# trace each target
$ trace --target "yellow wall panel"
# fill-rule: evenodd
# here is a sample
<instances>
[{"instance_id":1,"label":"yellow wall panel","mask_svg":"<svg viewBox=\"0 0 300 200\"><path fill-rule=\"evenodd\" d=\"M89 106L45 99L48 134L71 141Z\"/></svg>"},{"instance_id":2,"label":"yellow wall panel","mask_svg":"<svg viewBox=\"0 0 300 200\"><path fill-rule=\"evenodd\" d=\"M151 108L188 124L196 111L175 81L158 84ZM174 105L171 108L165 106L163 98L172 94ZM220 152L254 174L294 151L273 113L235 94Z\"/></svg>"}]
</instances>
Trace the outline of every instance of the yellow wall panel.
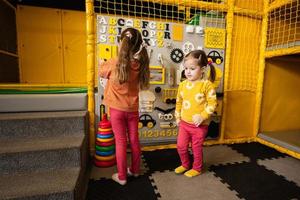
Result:
<instances>
[{"instance_id":1,"label":"yellow wall panel","mask_svg":"<svg viewBox=\"0 0 300 200\"><path fill-rule=\"evenodd\" d=\"M300 130L300 97L299 93L300 81L300 56L294 55L290 55L266 60L265 77L263 94L261 115L260 132L275 131L281 131Z\"/></svg>"},{"instance_id":2,"label":"yellow wall panel","mask_svg":"<svg viewBox=\"0 0 300 200\"><path fill-rule=\"evenodd\" d=\"M20 55L21 81L23 83L63 83L64 81L63 73L62 52L61 23L61 18L60 11L55 9L49 9L24 6L19 6L17 10L17 19L18 39Z\"/></svg>"},{"instance_id":3,"label":"yellow wall panel","mask_svg":"<svg viewBox=\"0 0 300 200\"><path fill-rule=\"evenodd\" d=\"M85 32L86 22L85 13L76 11L62 11L62 28L64 52L64 62L65 82L68 83L82 83L82 84L86 83L86 57L87 59L86 52L86 30Z\"/></svg>"},{"instance_id":4,"label":"yellow wall panel","mask_svg":"<svg viewBox=\"0 0 300 200\"><path fill-rule=\"evenodd\" d=\"M118 51L118 46L114 45L100 44L98 44L97 47L97 51L98 53L97 58L101 59L105 61L109 60L110 58L117 57ZM95 73L95 78L96 84L98 81L98 73ZM96 66L95 72L98 72L98 66Z\"/></svg>"},{"instance_id":5,"label":"yellow wall panel","mask_svg":"<svg viewBox=\"0 0 300 200\"><path fill-rule=\"evenodd\" d=\"M110 45L102 44L98 44L98 58L103 59L105 61L106 61L111 58L112 58L112 46Z\"/></svg>"},{"instance_id":6,"label":"yellow wall panel","mask_svg":"<svg viewBox=\"0 0 300 200\"><path fill-rule=\"evenodd\" d=\"M173 25L173 29L172 34L173 36L172 37L174 41L182 41L183 39L183 30L184 32L183 27L182 25Z\"/></svg>"},{"instance_id":7,"label":"yellow wall panel","mask_svg":"<svg viewBox=\"0 0 300 200\"><path fill-rule=\"evenodd\" d=\"M233 139L253 136L253 131L254 125L253 127L254 117L255 98L255 93L244 91L232 91L227 93L227 99L228 105L226 106L226 110L223 110L223 112L226 112L226 121L225 128L224 139Z\"/></svg>"}]
</instances>

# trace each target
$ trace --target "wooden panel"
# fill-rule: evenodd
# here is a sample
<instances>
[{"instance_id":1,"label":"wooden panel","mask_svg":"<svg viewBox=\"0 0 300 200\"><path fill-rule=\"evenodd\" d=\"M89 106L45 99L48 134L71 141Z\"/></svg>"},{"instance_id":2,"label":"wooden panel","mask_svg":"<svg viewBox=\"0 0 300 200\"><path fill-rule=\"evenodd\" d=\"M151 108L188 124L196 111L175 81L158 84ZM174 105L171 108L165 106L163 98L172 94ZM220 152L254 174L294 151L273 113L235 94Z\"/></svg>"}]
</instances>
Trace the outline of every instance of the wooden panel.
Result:
<instances>
[{"instance_id":1,"label":"wooden panel","mask_svg":"<svg viewBox=\"0 0 300 200\"><path fill-rule=\"evenodd\" d=\"M20 51L21 82L26 83L64 83L63 70L62 46L61 29L61 11L54 9L39 8L26 6L19 6L17 10L17 17Z\"/></svg>"},{"instance_id":2,"label":"wooden panel","mask_svg":"<svg viewBox=\"0 0 300 200\"><path fill-rule=\"evenodd\" d=\"M65 80L66 83L79 83L86 84L86 74L87 68L86 70L87 65L86 58L87 58L86 53L86 33L85 29L86 25L85 12L69 11L62 11L62 21L64 52L64 58Z\"/></svg>"},{"instance_id":3,"label":"wooden panel","mask_svg":"<svg viewBox=\"0 0 300 200\"><path fill-rule=\"evenodd\" d=\"M224 139L233 139L240 138L253 137L253 121L254 117L255 97L255 93L250 92L246 91L230 91L227 95L227 102L229 102L226 107L226 110L223 110L223 112L226 112Z\"/></svg>"},{"instance_id":4,"label":"wooden panel","mask_svg":"<svg viewBox=\"0 0 300 200\"><path fill-rule=\"evenodd\" d=\"M299 93L300 81L300 55L290 55L266 60L265 77L263 92L262 108L261 115L260 132L279 131L289 131L300 130L300 97Z\"/></svg>"}]
</instances>

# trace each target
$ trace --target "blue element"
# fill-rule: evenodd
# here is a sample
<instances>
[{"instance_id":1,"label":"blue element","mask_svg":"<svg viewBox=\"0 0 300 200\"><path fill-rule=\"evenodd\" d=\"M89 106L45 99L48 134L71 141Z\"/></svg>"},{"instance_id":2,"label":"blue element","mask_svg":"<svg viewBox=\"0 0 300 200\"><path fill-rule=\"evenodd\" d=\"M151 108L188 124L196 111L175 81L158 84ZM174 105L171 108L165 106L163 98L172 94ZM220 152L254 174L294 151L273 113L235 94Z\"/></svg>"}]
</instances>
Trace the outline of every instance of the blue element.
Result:
<instances>
[{"instance_id":1,"label":"blue element","mask_svg":"<svg viewBox=\"0 0 300 200\"><path fill-rule=\"evenodd\" d=\"M97 138L104 139L112 138L114 135L112 134L105 135L99 134L97 134Z\"/></svg>"},{"instance_id":2,"label":"blue element","mask_svg":"<svg viewBox=\"0 0 300 200\"><path fill-rule=\"evenodd\" d=\"M96 149L96 155L101 156L109 156L114 154L115 152L115 150L107 151L106 152L98 151Z\"/></svg>"}]
</instances>

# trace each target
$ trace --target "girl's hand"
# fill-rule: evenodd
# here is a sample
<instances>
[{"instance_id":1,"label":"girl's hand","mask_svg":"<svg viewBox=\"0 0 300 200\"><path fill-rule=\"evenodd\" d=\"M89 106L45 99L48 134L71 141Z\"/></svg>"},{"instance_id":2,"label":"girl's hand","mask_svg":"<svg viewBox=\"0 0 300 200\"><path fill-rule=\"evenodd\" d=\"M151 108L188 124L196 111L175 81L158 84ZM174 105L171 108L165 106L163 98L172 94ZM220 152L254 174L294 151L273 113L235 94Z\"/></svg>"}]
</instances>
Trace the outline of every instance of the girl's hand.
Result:
<instances>
[{"instance_id":1,"label":"girl's hand","mask_svg":"<svg viewBox=\"0 0 300 200\"><path fill-rule=\"evenodd\" d=\"M181 121L179 117L177 120L176 118L176 124L179 125L180 121Z\"/></svg>"},{"instance_id":2,"label":"girl's hand","mask_svg":"<svg viewBox=\"0 0 300 200\"><path fill-rule=\"evenodd\" d=\"M200 114L195 114L197 115L193 115L192 119L195 125L196 127L197 125L197 127L201 125L203 121L203 119Z\"/></svg>"},{"instance_id":3,"label":"girl's hand","mask_svg":"<svg viewBox=\"0 0 300 200\"><path fill-rule=\"evenodd\" d=\"M100 71L102 66L105 61L102 59L98 59L98 76L100 76Z\"/></svg>"},{"instance_id":4,"label":"girl's hand","mask_svg":"<svg viewBox=\"0 0 300 200\"><path fill-rule=\"evenodd\" d=\"M105 61L104 60L100 58L98 61L98 65L101 66Z\"/></svg>"}]
</instances>

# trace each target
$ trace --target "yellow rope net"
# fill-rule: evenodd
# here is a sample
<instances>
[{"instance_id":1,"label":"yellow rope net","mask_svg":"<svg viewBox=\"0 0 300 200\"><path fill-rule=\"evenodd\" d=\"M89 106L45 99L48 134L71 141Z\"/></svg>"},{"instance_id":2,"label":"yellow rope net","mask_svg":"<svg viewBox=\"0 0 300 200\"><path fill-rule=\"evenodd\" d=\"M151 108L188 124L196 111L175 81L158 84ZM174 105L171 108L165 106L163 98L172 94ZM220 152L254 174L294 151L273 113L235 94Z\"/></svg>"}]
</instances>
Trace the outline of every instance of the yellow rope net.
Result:
<instances>
[{"instance_id":1,"label":"yellow rope net","mask_svg":"<svg viewBox=\"0 0 300 200\"><path fill-rule=\"evenodd\" d=\"M94 5L95 13L99 13L101 15L112 15L131 18L132 19L139 18L155 20L197 25L202 16L204 16L202 22L205 27L213 27L226 28L226 11L228 11L228 2L224 0L211 0L195 1L173 0L149 1L151 0L123 0L119 1L115 0L111 1L105 0L95 0ZM234 3L233 33L232 38L232 55L226 55L234 58L230 64L228 86L225 90L242 90L255 91L257 84L257 64L259 47L259 43L261 35L261 25L263 9L263 5L262 1L252 0L236 0Z\"/></svg>"},{"instance_id":2,"label":"yellow rope net","mask_svg":"<svg viewBox=\"0 0 300 200\"><path fill-rule=\"evenodd\" d=\"M207 0L197 1L175 0L163 0L159 1L155 0L123 0L119 1L115 0L111 1L107 0L94 0L94 10L98 17L103 16L116 17L134 20L143 20L173 23L187 25L196 26L200 29L202 28L205 33L200 36L205 37L202 45L199 41L204 39L198 39L197 43L191 44L196 48L206 48L207 52L211 51L212 48L222 49L222 61L224 61L221 67L222 74L224 71L225 57L224 59L226 43L226 15L227 5L225 0ZM223 84L220 88L220 91L223 91ZM182 44L186 43L186 40L182 40ZM175 35L174 33L175 27L171 34Z\"/></svg>"},{"instance_id":3,"label":"yellow rope net","mask_svg":"<svg viewBox=\"0 0 300 200\"><path fill-rule=\"evenodd\" d=\"M114 15L118 16L134 18L141 18L150 20L162 20L170 22L178 22L187 23L193 16L201 14L208 14L205 16L212 15L208 11L218 10L218 8L224 10L225 7L220 5L225 5L225 0L210 0L196 1L174 0L163 0L159 1L155 0L120 0L122 1L114 0L94 0L94 7L95 13L104 14ZM224 14L215 12L215 16L212 18L224 16L222 15ZM210 20L206 23L219 23L216 21L212 21Z\"/></svg>"},{"instance_id":4,"label":"yellow rope net","mask_svg":"<svg viewBox=\"0 0 300 200\"><path fill-rule=\"evenodd\" d=\"M260 45L259 44L261 36L262 5L261 1L249 0L245 1L241 0L239 1L235 1L234 10L233 22L231 54L230 64L229 68L228 81L228 88L225 88L229 91L249 91L254 92L256 91L258 74L258 54ZM227 57L228 60L228 54Z\"/></svg>"},{"instance_id":5,"label":"yellow rope net","mask_svg":"<svg viewBox=\"0 0 300 200\"><path fill-rule=\"evenodd\" d=\"M267 37L267 51L282 49L286 49L296 47L300 45L300 4L299 0L270 0Z\"/></svg>"}]
</instances>

